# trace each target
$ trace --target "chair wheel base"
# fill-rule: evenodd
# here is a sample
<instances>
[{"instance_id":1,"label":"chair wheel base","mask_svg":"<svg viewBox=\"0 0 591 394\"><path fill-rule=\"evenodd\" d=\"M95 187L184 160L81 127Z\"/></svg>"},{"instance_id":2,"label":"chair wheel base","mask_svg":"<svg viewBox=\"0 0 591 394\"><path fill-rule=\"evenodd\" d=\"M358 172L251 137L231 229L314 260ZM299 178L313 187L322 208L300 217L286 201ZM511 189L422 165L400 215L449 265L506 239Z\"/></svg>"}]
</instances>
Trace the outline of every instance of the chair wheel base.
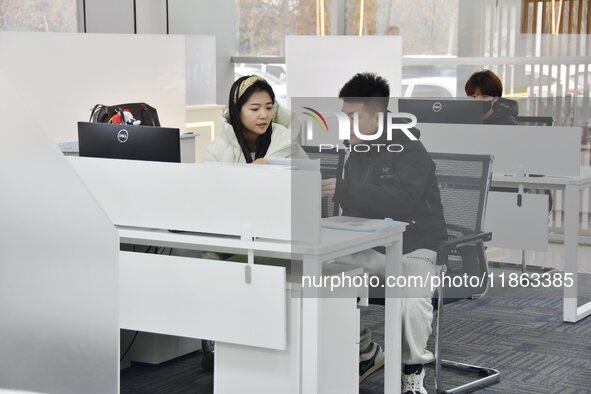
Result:
<instances>
[{"instance_id":1,"label":"chair wheel base","mask_svg":"<svg viewBox=\"0 0 591 394\"><path fill-rule=\"evenodd\" d=\"M440 389L441 386L440 381L440 376L436 376L436 381L437 393L446 394L451 394L470 393L483 388L500 382L500 371L490 368L483 367L446 360L441 360L441 368L450 369L468 373L477 374L480 378L471 382L464 384L460 386L448 389Z\"/></svg>"}]
</instances>

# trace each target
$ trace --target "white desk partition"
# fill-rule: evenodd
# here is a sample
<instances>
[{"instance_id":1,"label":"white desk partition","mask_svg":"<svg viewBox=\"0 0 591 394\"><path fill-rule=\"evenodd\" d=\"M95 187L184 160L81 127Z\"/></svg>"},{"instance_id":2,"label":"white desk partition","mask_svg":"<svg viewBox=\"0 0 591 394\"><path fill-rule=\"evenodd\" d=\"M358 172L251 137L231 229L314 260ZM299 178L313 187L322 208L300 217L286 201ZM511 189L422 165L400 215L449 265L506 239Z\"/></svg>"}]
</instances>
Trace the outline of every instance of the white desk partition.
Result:
<instances>
[{"instance_id":1,"label":"white desk partition","mask_svg":"<svg viewBox=\"0 0 591 394\"><path fill-rule=\"evenodd\" d=\"M215 41L213 37L191 37L186 40L184 36L171 35L96 34L62 33L0 32L0 73L9 76L0 87L0 95L6 95L8 101L13 92L17 91L27 98L27 115L23 121L33 118L38 119L41 128L56 142L77 140L76 122L89 119L91 108L96 104L112 105L131 102L145 102L156 108L163 126L185 128L185 70L188 66L189 78L203 90L210 92L205 94L208 99L215 96L215 87L202 82L215 75L210 66L215 63ZM191 92L190 99L194 102L201 101L199 97ZM202 79L196 77L199 72Z\"/></svg>"},{"instance_id":2,"label":"white desk partition","mask_svg":"<svg viewBox=\"0 0 591 394\"><path fill-rule=\"evenodd\" d=\"M429 152L437 152L475 154L494 154L493 172L498 173L522 175L527 174L538 174L562 176L578 176L580 169L580 149L581 127L514 126L480 125L456 124L434 124L422 123L417 126L421 132L421 141Z\"/></svg>"},{"instance_id":3,"label":"white desk partition","mask_svg":"<svg viewBox=\"0 0 591 394\"><path fill-rule=\"evenodd\" d=\"M357 73L364 72L373 72L388 80L390 87L390 97L396 97L400 95L401 84L402 40L400 36L288 36L286 40L286 56L288 104L291 97L337 97L340 90L345 83Z\"/></svg>"},{"instance_id":4,"label":"white desk partition","mask_svg":"<svg viewBox=\"0 0 591 394\"><path fill-rule=\"evenodd\" d=\"M115 228L57 147L41 132L35 121L24 122L22 118L32 111L17 91L11 92L11 100L0 97L0 112L2 119L0 130L0 179L3 183L0 199L0 385L4 388L50 393L118 393L119 387L118 265L119 239ZM16 54L3 52L2 59ZM40 57L37 68L43 63Z\"/></svg>"},{"instance_id":5,"label":"white desk partition","mask_svg":"<svg viewBox=\"0 0 591 394\"><path fill-rule=\"evenodd\" d=\"M92 193L116 225L189 231L238 236L247 235L266 239L311 242L319 242L320 194L320 172L292 171L283 167L258 165L240 165L216 163L184 164L70 157L71 162Z\"/></svg>"}]
</instances>

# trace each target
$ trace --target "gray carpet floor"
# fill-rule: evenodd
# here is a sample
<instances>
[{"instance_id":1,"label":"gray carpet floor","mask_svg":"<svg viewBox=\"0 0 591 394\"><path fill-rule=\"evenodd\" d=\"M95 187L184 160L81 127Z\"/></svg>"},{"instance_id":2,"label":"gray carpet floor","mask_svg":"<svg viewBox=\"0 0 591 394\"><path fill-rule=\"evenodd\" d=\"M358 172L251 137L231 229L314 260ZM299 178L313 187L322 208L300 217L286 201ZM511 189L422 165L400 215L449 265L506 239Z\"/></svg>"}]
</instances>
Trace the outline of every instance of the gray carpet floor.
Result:
<instances>
[{"instance_id":1,"label":"gray carpet floor","mask_svg":"<svg viewBox=\"0 0 591 394\"><path fill-rule=\"evenodd\" d=\"M442 351L445 359L496 368L501 371L501 382L478 392L485 393L563 393L567 394L591 393L591 316L575 324L562 322L562 291L558 289L520 288L496 288L488 292L486 297L476 300L461 300L445 306L443 317ZM200 365L201 354L199 352L156 366L134 363L131 367L121 372L121 393L138 394L170 393L179 394L198 394L213 393L213 374L201 370ZM371 328L375 340L383 345L383 306L372 305L361 310L362 323ZM374 394L383 393L383 371L378 371L360 385L360 394ZM444 389L469 381L471 377L451 371L444 371ZM581 302L591 299L591 275L580 274L579 281ZM433 368L427 367L426 387L429 393L434 393ZM432 339L429 343L430 350L435 347Z\"/></svg>"}]
</instances>

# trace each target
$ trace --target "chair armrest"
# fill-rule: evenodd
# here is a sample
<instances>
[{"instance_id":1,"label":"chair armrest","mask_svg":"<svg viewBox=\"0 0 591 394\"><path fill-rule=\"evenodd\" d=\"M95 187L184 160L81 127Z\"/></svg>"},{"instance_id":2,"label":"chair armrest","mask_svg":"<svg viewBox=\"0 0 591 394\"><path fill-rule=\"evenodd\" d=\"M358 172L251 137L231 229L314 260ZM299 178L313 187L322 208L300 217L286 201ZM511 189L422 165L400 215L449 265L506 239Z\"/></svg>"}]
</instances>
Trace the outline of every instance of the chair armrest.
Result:
<instances>
[{"instance_id":1,"label":"chair armrest","mask_svg":"<svg viewBox=\"0 0 591 394\"><path fill-rule=\"evenodd\" d=\"M438 248L437 253L437 265L442 265L446 264L449 253L452 249L456 248L462 245L471 244L478 242L486 242L492 239L492 232L480 232L482 233L477 233L465 235L457 238L452 239L442 243Z\"/></svg>"}]
</instances>

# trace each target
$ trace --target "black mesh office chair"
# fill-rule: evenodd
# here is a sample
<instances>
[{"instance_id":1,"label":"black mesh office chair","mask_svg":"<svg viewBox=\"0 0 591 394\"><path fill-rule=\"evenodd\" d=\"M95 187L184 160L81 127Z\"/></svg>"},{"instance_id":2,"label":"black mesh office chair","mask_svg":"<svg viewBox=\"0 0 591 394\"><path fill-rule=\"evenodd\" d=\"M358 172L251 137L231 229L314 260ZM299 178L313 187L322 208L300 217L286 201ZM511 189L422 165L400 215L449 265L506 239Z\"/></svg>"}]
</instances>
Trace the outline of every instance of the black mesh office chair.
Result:
<instances>
[{"instance_id":1,"label":"black mesh office chair","mask_svg":"<svg viewBox=\"0 0 591 394\"><path fill-rule=\"evenodd\" d=\"M517 116L516 119L519 125L532 126L553 126L554 121L553 117L549 116Z\"/></svg>"},{"instance_id":2,"label":"black mesh office chair","mask_svg":"<svg viewBox=\"0 0 591 394\"><path fill-rule=\"evenodd\" d=\"M345 150L329 149L323 149L320 152L318 146L303 146L304 150L310 159L320 159L321 174L322 179L335 178L342 178L345 158ZM321 213L322 218L335 216L339 215L338 209L339 207L332 198L324 197L323 196L321 204Z\"/></svg>"},{"instance_id":3,"label":"black mesh office chair","mask_svg":"<svg viewBox=\"0 0 591 394\"><path fill-rule=\"evenodd\" d=\"M484 279L478 287L447 288L443 286L438 289L435 349L435 380L436 388L439 393L467 393L500 382L500 373L495 369L465 364L442 359L441 353L440 336L444 304L460 299L481 297L486 291L488 286L488 266L483 243L491 239L491 233L483 231L485 211L492 170L492 157L488 155L475 155L431 153L431 157L435 163L448 235L448 241L441 245L437 252L437 264L442 267L442 275L454 276L473 275ZM469 383L450 389L443 390L441 384L441 367L478 374L480 378Z\"/></svg>"}]
</instances>

